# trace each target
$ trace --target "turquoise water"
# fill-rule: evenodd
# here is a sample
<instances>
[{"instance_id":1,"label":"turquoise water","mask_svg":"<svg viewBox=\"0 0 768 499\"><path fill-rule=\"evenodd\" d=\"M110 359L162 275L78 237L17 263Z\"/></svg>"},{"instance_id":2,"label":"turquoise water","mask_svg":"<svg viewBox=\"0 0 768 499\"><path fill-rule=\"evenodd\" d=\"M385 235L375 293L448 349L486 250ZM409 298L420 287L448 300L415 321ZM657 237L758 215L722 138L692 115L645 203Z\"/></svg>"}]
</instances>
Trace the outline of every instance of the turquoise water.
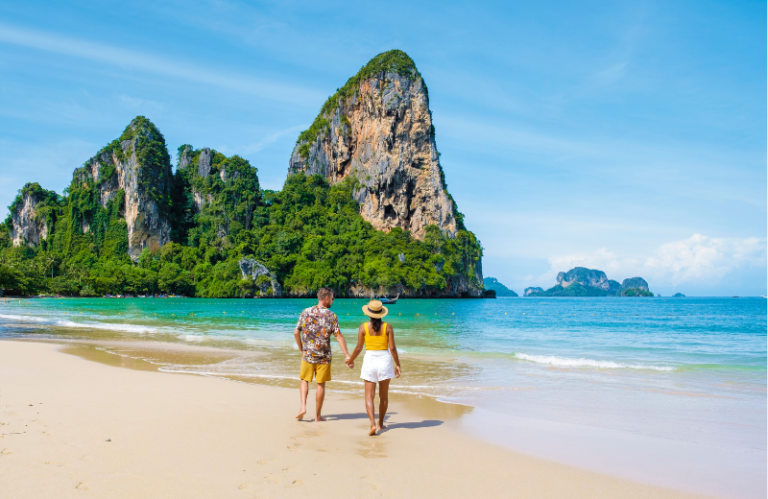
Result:
<instances>
[{"instance_id":1,"label":"turquoise water","mask_svg":"<svg viewBox=\"0 0 768 499\"><path fill-rule=\"evenodd\" d=\"M606 298L508 299L492 300L402 300L392 307L388 319L396 329L400 347L408 353L429 356L458 354L479 360L488 357L566 368L625 369L682 373L687 371L712 372L766 379L766 300L758 298L727 299L721 298L652 299L642 300ZM74 330L104 329L148 338L173 336L193 343L208 340L251 340L279 346L292 343L291 333L299 313L305 307L313 304L313 300L213 300L180 299L43 299L0 302L0 326L4 334L53 325ZM349 336L363 319L361 310L364 300L339 299L333 304L342 328Z\"/></svg>"},{"instance_id":2,"label":"turquoise water","mask_svg":"<svg viewBox=\"0 0 768 499\"><path fill-rule=\"evenodd\" d=\"M766 439L766 300L761 298L678 298L628 299L610 298L501 298L494 300L401 300L390 308L389 322L394 325L404 373L392 389L476 407L477 414L506 415L553 424L571 425L644 438L642 447L653 441L658 454L676 455L675 464L656 470L652 457L635 465L657 478L669 475L669 483L696 489L695 484L714 482L707 490L737 497L765 497ZM299 312L313 300L99 299L0 300L0 336L9 337L127 340L136 339L259 351L263 357L227 360L203 366L179 363L164 365L163 370L268 380L295 380L298 358L292 334ZM332 306L352 348L365 300L337 299ZM345 370L337 360L334 375L336 389L359 390L359 364L354 371ZM498 442L536 453L538 442L508 432ZM498 419L485 417L481 426L493 426ZM569 450L550 445L552 452L567 455Z\"/></svg>"}]
</instances>

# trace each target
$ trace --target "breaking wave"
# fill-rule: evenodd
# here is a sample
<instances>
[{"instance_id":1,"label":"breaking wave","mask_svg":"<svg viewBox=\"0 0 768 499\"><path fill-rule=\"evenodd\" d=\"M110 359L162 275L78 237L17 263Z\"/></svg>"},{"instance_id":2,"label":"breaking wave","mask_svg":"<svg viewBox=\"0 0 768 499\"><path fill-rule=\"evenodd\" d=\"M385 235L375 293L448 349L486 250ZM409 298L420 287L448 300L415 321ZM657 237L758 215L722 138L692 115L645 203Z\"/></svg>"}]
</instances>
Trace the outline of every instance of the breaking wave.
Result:
<instances>
[{"instance_id":1,"label":"breaking wave","mask_svg":"<svg viewBox=\"0 0 768 499\"><path fill-rule=\"evenodd\" d=\"M97 329L119 331L143 334L146 333L155 333L165 331L161 328L143 325L97 322L77 322L64 319L49 318L37 316L11 315L4 314L0 314L0 319L20 323L43 325L70 328L82 328Z\"/></svg>"},{"instance_id":2,"label":"breaking wave","mask_svg":"<svg viewBox=\"0 0 768 499\"><path fill-rule=\"evenodd\" d=\"M617 369L626 369L651 370L667 372L676 370L676 367L645 364L630 364L604 360L599 360L584 358L572 358L553 356L532 355L523 353L514 353L515 358L539 364L549 365L554 367L573 368Z\"/></svg>"}]
</instances>

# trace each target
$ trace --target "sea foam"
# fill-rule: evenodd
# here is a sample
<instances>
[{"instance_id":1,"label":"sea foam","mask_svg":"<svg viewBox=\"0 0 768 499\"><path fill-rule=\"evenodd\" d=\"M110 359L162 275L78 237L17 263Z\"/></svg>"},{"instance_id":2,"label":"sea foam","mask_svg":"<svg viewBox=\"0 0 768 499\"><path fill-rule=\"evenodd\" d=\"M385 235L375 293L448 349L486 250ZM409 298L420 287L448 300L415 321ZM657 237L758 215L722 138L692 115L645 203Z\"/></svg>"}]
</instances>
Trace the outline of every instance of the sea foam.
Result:
<instances>
[{"instance_id":1,"label":"sea foam","mask_svg":"<svg viewBox=\"0 0 768 499\"><path fill-rule=\"evenodd\" d=\"M32 323L36 324L70 328L81 328L98 329L119 331L135 333L150 333L161 332L161 328L141 325L98 322L77 322L68 320L34 316L16 315L0 314L0 318L9 321L16 321L22 323Z\"/></svg>"},{"instance_id":2,"label":"sea foam","mask_svg":"<svg viewBox=\"0 0 768 499\"><path fill-rule=\"evenodd\" d=\"M539 364L549 365L555 367L610 369L627 369L650 370L669 372L677 369L672 366L665 366L642 364L629 364L612 361L590 359L586 358L572 358L553 356L532 355L523 353L515 353L515 358Z\"/></svg>"}]
</instances>

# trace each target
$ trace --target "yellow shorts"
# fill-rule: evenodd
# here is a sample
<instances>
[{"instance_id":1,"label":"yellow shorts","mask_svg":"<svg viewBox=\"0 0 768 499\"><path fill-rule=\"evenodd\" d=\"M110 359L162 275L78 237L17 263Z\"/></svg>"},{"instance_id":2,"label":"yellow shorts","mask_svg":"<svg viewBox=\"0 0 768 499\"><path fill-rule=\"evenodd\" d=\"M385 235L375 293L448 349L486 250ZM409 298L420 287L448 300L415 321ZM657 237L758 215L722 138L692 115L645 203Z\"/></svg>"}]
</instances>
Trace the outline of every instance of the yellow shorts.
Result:
<instances>
[{"instance_id":1,"label":"yellow shorts","mask_svg":"<svg viewBox=\"0 0 768 499\"><path fill-rule=\"evenodd\" d=\"M300 379L309 382L313 382L313 376L316 375L315 381L318 383L324 383L331 380L331 364L315 364L309 363L302 359L300 373Z\"/></svg>"}]
</instances>

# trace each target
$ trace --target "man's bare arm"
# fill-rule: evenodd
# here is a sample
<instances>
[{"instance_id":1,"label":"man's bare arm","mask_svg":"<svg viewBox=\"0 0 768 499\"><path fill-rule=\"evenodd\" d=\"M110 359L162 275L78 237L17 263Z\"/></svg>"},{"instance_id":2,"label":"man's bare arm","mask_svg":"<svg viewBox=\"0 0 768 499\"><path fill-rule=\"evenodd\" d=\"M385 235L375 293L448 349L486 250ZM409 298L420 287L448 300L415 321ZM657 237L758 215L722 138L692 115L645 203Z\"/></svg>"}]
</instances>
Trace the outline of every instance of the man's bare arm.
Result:
<instances>
[{"instance_id":1,"label":"man's bare arm","mask_svg":"<svg viewBox=\"0 0 768 499\"><path fill-rule=\"evenodd\" d=\"M301 336L300 329L296 328L294 332L294 336L299 350L302 354L303 352L303 346L301 340Z\"/></svg>"}]
</instances>

